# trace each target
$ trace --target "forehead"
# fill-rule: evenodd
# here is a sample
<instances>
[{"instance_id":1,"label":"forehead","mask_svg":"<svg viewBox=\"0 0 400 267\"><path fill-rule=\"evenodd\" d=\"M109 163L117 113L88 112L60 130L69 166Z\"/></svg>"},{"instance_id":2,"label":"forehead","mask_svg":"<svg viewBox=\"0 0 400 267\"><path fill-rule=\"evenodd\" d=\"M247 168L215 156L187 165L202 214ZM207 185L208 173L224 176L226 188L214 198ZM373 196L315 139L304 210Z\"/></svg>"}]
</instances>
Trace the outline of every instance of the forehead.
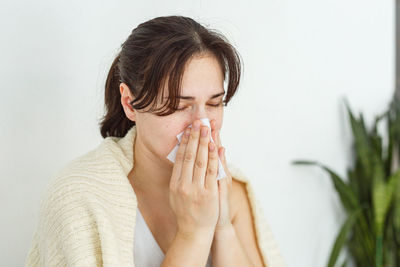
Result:
<instances>
[{"instance_id":1,"label":"forehead","mask_svg":"<svg viewBox=\"0 0 400 267\"><path fill-rule=\"evenodd\" d=\"M196 99L207 99L214 95L218 93L224 92L223 83L223 74L222 69L219 63L215 57L209 54L199 56L199 55L193 57L186 63L185 68L183 74L181 88L181 96L193 97ZM165 93L165 98L168 98L168 92Z\"/></svg>"}]
</instances>

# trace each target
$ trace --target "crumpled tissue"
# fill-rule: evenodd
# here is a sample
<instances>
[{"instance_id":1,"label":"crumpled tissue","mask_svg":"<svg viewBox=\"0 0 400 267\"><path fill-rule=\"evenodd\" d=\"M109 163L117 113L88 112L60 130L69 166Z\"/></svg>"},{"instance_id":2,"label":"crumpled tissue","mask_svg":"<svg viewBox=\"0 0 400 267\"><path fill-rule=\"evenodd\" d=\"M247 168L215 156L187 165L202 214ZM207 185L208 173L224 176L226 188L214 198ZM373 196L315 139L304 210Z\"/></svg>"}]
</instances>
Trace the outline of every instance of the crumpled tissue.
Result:
<instances>
[{"instance_id":1,"label":"crumpled tissue","mask_svg":"<svg viewBox=\"0 0 400 267\"><path fill-rule=\"evenodd\" d=\"M183 131L177 135L178 143L171 151L166 158L173 162L174 164L176 156L184 131ZM219 164L217 178L216 180L219 180L226 177L226 173L225 172L220 158L218 157ZM201 120L202 124L208 126L209 130L210 137L211 141L215 144L215 143L211 135L211 129L210 122L208 118L203 118L199 120ZM187 127L191 128L192 126L192 124Z\"/></svg>"}]
</instances>

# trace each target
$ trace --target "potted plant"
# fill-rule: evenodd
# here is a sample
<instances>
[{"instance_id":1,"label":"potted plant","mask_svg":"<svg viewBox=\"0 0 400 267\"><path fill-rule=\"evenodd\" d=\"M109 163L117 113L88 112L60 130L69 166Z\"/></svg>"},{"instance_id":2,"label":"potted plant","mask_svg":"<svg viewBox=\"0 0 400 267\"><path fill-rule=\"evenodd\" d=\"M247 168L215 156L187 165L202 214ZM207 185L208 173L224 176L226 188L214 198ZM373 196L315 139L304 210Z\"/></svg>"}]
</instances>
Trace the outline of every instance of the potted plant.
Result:
<instances>
[{"instance_id":1,"label":"potted plant","mask_svg":"<svg viewBox=\"0 0 400 267\"><path fill-rule=\"evenodd\" d=\"M334 266L342 249L347 248L352 259L357 267L390 267L400 266L400 170L399 166L400 158L400 100L395 98L390 104L388 109L381 116L376 116L372 126L369 130L365 125L362 113L356 118L345 100L347 112L349 117L354 140L352 148L354 160L351 167L347 169L347 180L343 179L332 170L319 162L315 161L296 160L291 163L298 165L316 165L328 173L347 215L346 219L341 227L331 251L330 257L327 266L332 267ZM386 122L385 133L381 135L378 131L378 124ZM342 267L346 265L349 259L345 259ZM387 140L386 144L382 140Z\"/></svg>"}]
</instances>

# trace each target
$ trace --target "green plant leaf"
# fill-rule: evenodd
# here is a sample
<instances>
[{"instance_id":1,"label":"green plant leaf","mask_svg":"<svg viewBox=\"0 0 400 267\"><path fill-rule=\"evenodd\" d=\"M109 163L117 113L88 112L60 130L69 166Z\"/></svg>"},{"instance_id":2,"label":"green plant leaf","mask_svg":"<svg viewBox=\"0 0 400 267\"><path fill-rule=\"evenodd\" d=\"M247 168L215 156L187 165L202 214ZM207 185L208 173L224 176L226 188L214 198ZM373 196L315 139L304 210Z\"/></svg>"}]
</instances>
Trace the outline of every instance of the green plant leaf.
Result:
<instances>
[{"instance_id":1,"label":"green plant leaf","mask_svg":"<svg viewBox=\"0 0 400 267\"><path fill-rule=\"evenodd\" d=\"M383 249L383 254L385 265L385 267L396 267L396 244L394 238L393 225L388 225L387 230L385 236L385 240L383 244L384 248Z\"/></svg>"},{"instance_id":2,"label":"green plant leaf","mask_svg":"<svg viewBox=\"0 0 400 267\"><path fill-rule=\"evenodd\" d=\"M346 100L345 99L345 103L349 117L354 139L356 153L361 163L364 174L364 179L367 183L371 180L372 174L371 151L371 146L369 140L367 131L364 122L363 118L361 113L359 121L355 118Z\"/></svg>"},{"instance_id":3,"label":"green plant leaf","mask_svg":"<svg viewBox=\"0 0 400 267\"><path fill-rule=\"evenodd\" d=\"M376 266L381 267L383 264L383 236L384 226L386 215L393 198L393 192L395 192L396 187L400 178L400 169L390 177L387 183L383 180L383 175L381 172L384 170L380 170L376 167L377 170L374 176L373 197L374 210L375 214L376 243Z\"/></svg>"},{"instance_id":4,"label":"green plant leaf","mask_svg":"<svg viewBox=\"0 0 400 267\"><path fill-rule=\"evenodd\" d=\"M348 183L329 168L316 161L308 161L302 160L294 161L293 164L302 165L313 165L318 166L328 172L348 216L339 233L332 249L329 261L329 266L333 266L337 261L342 248L347 245L352 259L357 267L389 267L400 266L400 171L399 167L400 149L400 99L392 101L388 110L376 117L370 132L366 127L362 112L357 119L353 114L346 100L345 102L353 135L353 146L352 155L355 160L353 166L347 170ZM387 132L385 136L378 133L378 125L383 118L387 123ZM382 141L388 139L387 147ZM355 218L351 216L358 214Z\"/></svg>"},{"instance_id":5,"label":"green plant leaf","mask_svg":"<svg viewBox=\"0 0 400 267\"><path fill-rule=\"evenodd\" d=\"M292 164L299 165L313 165L318 166L330 174L331 179L340 198L343 205L346 209L347 212L351 212L356 209L360 207L359 206L356 195L354 193L348 185L333 171L319 162L313 161L296 160L292 162Z\"/></svg>"},{"instance_id":6,"label":"green plant leaf","mask_svg":"<svg viewBox=\"0 0 400 267\"><path fill-rule=\"evenodd\" d=\"M388 182L384 182L384 177L383 170L381 165L376 166L376 172L374 176L373 193L373 200L375 216L375 221L376 231L378 236L382 236L384 223L389 206L393 198L393 194L396 190L397 183L400 178L400 170L390 176Z\"/></svg>"},{"instance_id":7,"label":"green plant leaf","mask_svg":"<svg viewBox=\"0 0 400 267\"><path fill-rule=\"evenodd\" d=\"M353 226L356 219L356 218L360 212L360 209L356 209L353 213L349 215L347 219L342 226L340 231L338 235L337 236L336 240L332 249L328 263L328 267L334 267L339 255L342 248L346 241L349 232Z\"/></svg>"},{"instance_id":8,"label":"green plant leaf","mask_svg":"<svg viewBox=\"0 0 400 267\"><path fill-rule=\"evenodd\" d=\"M394 193L393 200L393 222L394 234L396 238L397 242L400 242L400 180L400 170L399 170L392 175L396 177L397 183L393 189L393 195Z\"/></svg>"},{"instance_id":9,"label":"green plant leaf","mask_svg":"<svg viewBox=\"0 0 400 267\"><path fill-rule=\"evenodd\" d=\"M359 186L358 177L356 175L355 171L349 168L350 169L347 169L348 182L349 186L356 196L360 197L360 190Z\"/></svg>"}]
</instances>

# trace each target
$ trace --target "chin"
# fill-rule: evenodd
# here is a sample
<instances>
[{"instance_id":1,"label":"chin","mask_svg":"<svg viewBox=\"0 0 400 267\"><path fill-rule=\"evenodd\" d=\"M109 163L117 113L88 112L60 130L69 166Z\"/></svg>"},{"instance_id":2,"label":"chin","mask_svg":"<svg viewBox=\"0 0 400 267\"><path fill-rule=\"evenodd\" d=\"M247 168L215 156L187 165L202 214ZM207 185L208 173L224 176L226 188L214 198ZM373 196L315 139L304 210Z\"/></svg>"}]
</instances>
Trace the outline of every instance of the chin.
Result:
<instances>
[{"instance_id":1,"label":"chin","mask_svg":"<svg viewBox=\"0 0 400 267\"><path fill-rule=\"evenodd\" d=\"M170 161L170 160L165 157L162 159L166 166L172 170L174 165L174 163Z\"/></svg>"},{"instance_id":2,"label":"chin","mask_svg":"<svg viewBox=\"0 0 400 267\"><path fill-rule=\"evenodd\" d=\"M174 165L174 163L167 159L166 158L167 164L171 169L172 169Z\"/></svg>"}]
</instances>

